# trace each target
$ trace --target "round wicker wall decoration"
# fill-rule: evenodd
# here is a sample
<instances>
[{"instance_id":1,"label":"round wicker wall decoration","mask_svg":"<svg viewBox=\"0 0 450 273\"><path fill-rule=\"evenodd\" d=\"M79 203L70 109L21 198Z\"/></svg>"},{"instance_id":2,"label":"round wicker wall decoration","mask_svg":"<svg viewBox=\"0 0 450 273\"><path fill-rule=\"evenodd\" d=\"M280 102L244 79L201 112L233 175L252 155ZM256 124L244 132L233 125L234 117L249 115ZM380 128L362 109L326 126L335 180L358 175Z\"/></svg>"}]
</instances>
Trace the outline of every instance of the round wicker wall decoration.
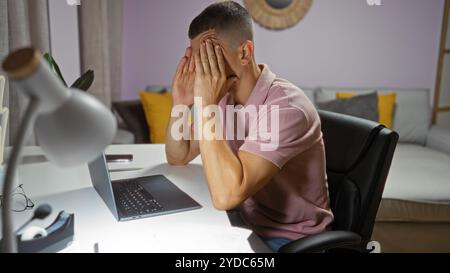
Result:
<instances>
[{"instance_id":1,"label":"round wicker wall decoration","mask_svg":"<svg viewBox=\"0 0 450 273\"><path fill-rule=\"evenodd\" d=\"M266 28L276 30L280 30L292 27L302 20L311 7L313 0L244 0L245 5L250 14L257 23Z\"/></svg>"}]
</instances>

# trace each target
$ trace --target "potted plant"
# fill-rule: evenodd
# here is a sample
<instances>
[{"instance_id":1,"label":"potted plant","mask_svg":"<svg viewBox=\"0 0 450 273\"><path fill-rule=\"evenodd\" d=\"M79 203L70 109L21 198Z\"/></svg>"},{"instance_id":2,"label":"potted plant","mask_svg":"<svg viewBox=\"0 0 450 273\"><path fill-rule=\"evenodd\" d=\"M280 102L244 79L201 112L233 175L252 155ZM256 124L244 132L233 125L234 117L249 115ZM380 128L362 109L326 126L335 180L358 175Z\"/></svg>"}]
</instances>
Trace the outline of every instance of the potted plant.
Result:
<instances>
[{"instance_id":1,"label":"potted plant","mask_svg":"<svg viewBox=\"0 0 450 273\"><path fill-rule=\"evenodd\" d=\"M94 73L92 70L88 70L71 85L70 88L73 88L81 90L86 92L90 87L92 84L94 80ZM60 70L58 65L53 57L49 53L45 53L47 54L44 54L44 58L48 63L53 71L60 79L66 87L69 87L66 82Z\"/></svg>"}]
</instances>

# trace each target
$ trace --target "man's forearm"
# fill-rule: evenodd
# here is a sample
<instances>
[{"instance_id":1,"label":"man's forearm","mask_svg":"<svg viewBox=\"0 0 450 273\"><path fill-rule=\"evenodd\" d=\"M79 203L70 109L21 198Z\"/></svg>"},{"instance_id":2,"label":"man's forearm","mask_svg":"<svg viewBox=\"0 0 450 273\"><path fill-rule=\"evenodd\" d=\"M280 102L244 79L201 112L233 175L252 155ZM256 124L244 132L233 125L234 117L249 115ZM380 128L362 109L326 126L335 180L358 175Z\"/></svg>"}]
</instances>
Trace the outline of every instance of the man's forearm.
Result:
<instances>
[{"instance_id":1,"label":"man's forearm","mask_svg":"<svg viewBox=\"0 0 450 273\"><path fill-rule=\"evenodd\" d=\"M243 168L239 158L232 151L225 140L207 140L203 137L200 143L200 149L204 170L209 186L214 206L218 209L226 210L238 205L241 199L241 192L244 175L243 174Z\"/></svg>"},{"instance_id":2,"label":"man's forearm","mask_svg":"<svg viewBox=\"0 0 450 273\"><path fill-rule=\"evenodd\" d=\"M174 139L172 134L172 130L173 124L180 118L172 117L171 116L168 126L166 130L166 144L165 148L167 160L169 164L174 165L186 165L190 161L192 156L191 145L190 140L183 139L179 140Z\"/></svg>"}]
</instances>

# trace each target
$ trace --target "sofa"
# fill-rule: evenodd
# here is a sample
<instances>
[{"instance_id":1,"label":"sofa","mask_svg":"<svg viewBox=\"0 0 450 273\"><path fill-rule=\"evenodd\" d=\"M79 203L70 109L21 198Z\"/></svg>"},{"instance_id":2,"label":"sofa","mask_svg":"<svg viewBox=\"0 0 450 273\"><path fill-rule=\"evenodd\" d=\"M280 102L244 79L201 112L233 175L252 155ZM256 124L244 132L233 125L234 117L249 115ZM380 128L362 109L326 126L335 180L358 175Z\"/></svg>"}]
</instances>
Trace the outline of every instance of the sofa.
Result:
<instances>
[{"instance_id":1,"label":"sofa","mask_svg":"<svg viewBox=\"0 0 450 273\"><path fill-rule=\"evenodd\" d=\"M376 91L380 94L391 92L396 92L397 98L393 120L393 129L399 133L400 137L379 209L372 238L380 243L382 252L450 252L450 130L431 125L431 104L430 91L426 89L355 88L323 88L302 88L306 95L315 103L333 100L336 96L336 92L343 91L363 94ZM149 143L149 131L141 104L137 101L117 102L113 104L113 108L122 118L126 129L130 130L134 135L136 143Z\"/></svg>"}]
</instances>

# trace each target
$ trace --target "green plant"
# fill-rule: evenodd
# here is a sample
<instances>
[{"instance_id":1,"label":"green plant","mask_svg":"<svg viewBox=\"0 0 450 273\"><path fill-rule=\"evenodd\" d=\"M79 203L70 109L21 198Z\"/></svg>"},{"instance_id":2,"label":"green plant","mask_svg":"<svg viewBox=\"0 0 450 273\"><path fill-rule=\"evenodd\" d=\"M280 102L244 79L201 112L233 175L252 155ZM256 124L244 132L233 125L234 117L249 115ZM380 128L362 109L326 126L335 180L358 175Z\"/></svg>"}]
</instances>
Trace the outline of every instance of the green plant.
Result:
<instances>
[{"instance_id":1,"label":"green plant","mask_svg":"<svg viewBox=\"0 0 450 273\"><path fill-rule=\"evenodd\" d=\"M73 83L70 87L71 88L80 89L78 90L86 91L89 89L92 84L94 80L94 71L90 70L86 72ZM59 67L54 58L48 53L44 54L45 59L48 63L55 74L59 77L63 84L67 87L69 87L64 79Z\"/></svg>"}]
</instances>

